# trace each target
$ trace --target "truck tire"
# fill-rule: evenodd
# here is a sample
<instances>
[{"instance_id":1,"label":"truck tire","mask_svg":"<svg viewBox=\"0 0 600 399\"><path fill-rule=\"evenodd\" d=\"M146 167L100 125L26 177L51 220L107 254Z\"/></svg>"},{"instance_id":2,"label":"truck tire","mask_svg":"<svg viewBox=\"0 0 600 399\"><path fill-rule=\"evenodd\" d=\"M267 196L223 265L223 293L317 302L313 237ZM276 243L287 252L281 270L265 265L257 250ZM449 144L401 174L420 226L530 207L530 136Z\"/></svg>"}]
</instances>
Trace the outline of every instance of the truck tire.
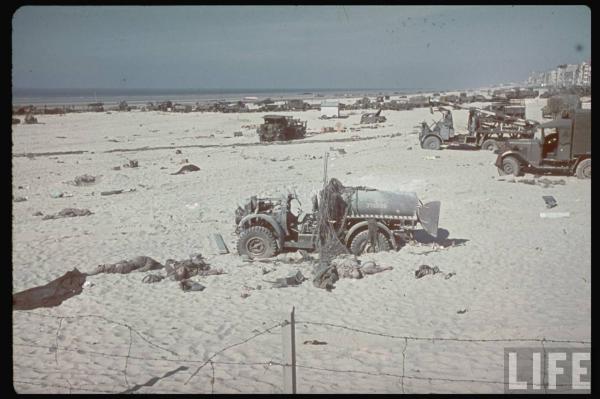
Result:
<instances>
[{"instance_id":1,"label":"truck tire","mask_svg":"<svg viewBox=\"0 0 600 399\"><path fill-rule=\"evenodd\" d=\"M276 240L272 232L264 226L253 226L241 233L237 243L237 250L240 255L246 255L252 259L257 259L273 257L277 252L277 245Z\"/></svg>"},{"instance_id":2,"label":"truck tire","mask_svg":"<svg viewBox=\"0 0 600 399\"><path fill-rule=\"evenodd\" d=\"M353 254L358 256L364 253L372 252L389 251L391 248L391 244L385 234L380 231L377 232L377 236L375 245L374 249L369 241L369 230L365 230L355 235L350 244L350 249Z\"/></svg>"},{"instance_id":3,"label":"truck tire","mask_svg":"<svg viewBox=\"0 0 600 399\"><path fill-rule=\"evenodd\" d=\"M497 142L493 139L488 139L484 140L481 146L481 149L488 151L494 151L498 150L499 147Z\"/></svg>"},{"instance_id":4,"label":"truck tire","mask_svg":"<svg viewBox=\"0 0 600 399\"><path fill-rule=\"evenodd\" d=\"M502 169L500 170L501 174L506 175L522 176L523 174L521 170L521 166L519 161L515 157L511 156L508 156L502 160Z\"/></svg>"},{"instance_id":5,"label":"truck tire","mask_svg":"<svg viewBox=\"0 0 600 399\"><path fill-rule=\"evenodd\" d=\"M575 175L580 179L587 179L591 178L591 158L587 158L589 159L582 160L577 166Z\"/></svg>"},{"instance_id":6,"label":"truck tire","mask_svg":"<svg viewBox=\"0 0 600 399\"><path fill-rule=\"evenodd\" d=\"M434 136L429 136L423 140L422 144L422 148L432 150L439 150L441 147L441 141L438 137Z\"/></svg>"}]
</instances>

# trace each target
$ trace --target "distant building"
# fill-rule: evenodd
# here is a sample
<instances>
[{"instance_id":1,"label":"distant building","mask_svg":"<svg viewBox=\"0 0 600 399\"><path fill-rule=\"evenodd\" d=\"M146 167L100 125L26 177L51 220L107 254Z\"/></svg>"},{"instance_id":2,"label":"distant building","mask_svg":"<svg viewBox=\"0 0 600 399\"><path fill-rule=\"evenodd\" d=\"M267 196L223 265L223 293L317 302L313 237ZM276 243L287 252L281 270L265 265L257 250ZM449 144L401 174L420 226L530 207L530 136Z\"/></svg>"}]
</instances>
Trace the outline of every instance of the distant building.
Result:
<instances>
[{"instance_id":1,"label":"distant building","mask_svg":"<svg viewBox=\"0 0 600 399\"><path fill-rule=\"evenodd\" d=\"M552 70L543 72L532 72L529 76L527 83L530 86L553 87L571 87L576 86L583 87L587 87L591 86L591 63L587 62L584 62L580 64L563 64Z\"/></svg>"},{"instance_id":2,"label":"distant building","mask_svg":"<svg viewBox=\"0 0 600 399\"><path fill-rule=\"evenodd\" d=\"M321 117L334 118L340 117L339 116L339 102L336 100L326 100L321 103Z\"/></svg>"}]
</instances>

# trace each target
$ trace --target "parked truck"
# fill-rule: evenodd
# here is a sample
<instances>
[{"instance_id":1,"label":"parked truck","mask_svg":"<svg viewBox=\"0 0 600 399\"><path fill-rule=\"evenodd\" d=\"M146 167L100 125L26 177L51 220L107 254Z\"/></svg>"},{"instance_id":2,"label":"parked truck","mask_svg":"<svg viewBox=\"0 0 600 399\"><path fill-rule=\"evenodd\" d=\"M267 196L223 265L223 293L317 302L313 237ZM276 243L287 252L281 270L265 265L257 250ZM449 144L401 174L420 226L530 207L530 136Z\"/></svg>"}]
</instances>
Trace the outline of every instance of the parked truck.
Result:
<instances>
[{"instance_id":1,"label":"parked truck","mask_svg":"<svg viewBox=\"0 0 600 399\"><path fill-rule=\"evenodd\" d=\"M539 125L539 136L530 139L510 140L504 142L502 148L496 151L497 155L496 166L501 174L511 174L519 176L525 173L546 174L557 174L576 175L579 179L591 178L591 110L576 110L568 113L562 117Z\"/></svg>"},{"instance_id":2,"label":"parked truck","mask_svg":"<svg viewBox=\"0 0 600 399\"><path fill-rule=\"evenodd\" d=\"M498 150L500 143L509 139L524 138L532 138L538 122L520 118L500 112L489 111L474 107L466 108L454 103L443 103L448 106L439 105L432 103L431 111L437 110L442 113L442 118L430 125L423 120L419 137L422 148L436 150L440 149L443 144L469 144L485 150ZM455 134L451 108L459 109L468 109L469 115L467 128L468 134Z\"/></svg>"}]
</instances>

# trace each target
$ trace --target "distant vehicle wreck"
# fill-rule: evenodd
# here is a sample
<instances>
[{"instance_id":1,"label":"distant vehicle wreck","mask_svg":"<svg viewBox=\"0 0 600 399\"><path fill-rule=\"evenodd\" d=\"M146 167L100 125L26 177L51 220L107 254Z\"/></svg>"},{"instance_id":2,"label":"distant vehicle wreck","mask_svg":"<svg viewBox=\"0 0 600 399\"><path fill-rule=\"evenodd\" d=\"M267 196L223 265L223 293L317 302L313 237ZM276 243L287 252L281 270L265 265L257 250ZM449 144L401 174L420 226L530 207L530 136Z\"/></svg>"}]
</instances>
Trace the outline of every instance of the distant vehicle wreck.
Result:
<instances>
[{"instance_id":1,"label":"distant vehicle wreck","mask_svg":"<svg viewBox=\"0 0 600 399\"><path fill-rule=\"evenodd\" d=\"M263 117L265 122L256 129L261 142L282 141L295 139L304 137L306 133L306 123L288 116L274 115L267 115Z\"/></svg>"},{"instance_id":2,"label":"distant vehicle wreck","mask_svg":"<svg viewBox=\"0 0 600 399\"><path fill-rule=\"evenodd\" d=\"M315 250L322 231L322 222L334 229L340 242L356 256L366 252L385 251L398 248L398 239L405 240L410 232L417 229L418 222L429 235L437 237L440 203L436 201L423 204L414 192L398 192L382 191L365 187L346 187L338 180L333 177L320 193L320 200L313 196L311 214L300 211L295 214L291 209L292 201L299 201L295 193L280 197L260 198L254 196L243 206L236 210L236 232L239 236L237 247L238 253L253 258L269 258L286 249L296 249Z\"/></svg>"},{"instance_id":3,"label":"distant vehicle wreck","mask_svg":"<svg viewBox=\"0 0 600 399\"><path fill-rule=\"evenodd\" d=\"M380 109L375 113L366 113L361 116L360 124L365 124L382 123L387 121L386 117L380 115L382 110Z\"/></svg>"}]
</instances>

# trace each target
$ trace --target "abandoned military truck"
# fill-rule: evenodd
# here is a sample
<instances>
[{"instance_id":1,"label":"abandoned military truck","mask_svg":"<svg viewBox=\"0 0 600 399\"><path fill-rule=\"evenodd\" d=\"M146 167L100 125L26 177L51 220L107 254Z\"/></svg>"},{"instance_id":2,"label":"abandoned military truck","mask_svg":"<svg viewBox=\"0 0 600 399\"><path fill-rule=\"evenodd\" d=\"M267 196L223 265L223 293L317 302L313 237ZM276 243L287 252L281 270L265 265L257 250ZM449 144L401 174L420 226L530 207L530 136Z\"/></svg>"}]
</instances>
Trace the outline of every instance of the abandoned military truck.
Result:
<instances>
[{"instance_id":1,"label":"abandoned military truck","mask_svg":"<svg viewBox=\"0 0 600 399\"><path fill-rule=\"evenodd\" d=\"M540 174L555 174L576 175L579 179L591 178L591 110L576 110L566 114L564 118L558 118L540 125L539 136L531 139L510 140L504 143L503 147L495 152L499 155L495 164L501 174L512 174L518 177L526 172Z\"/></svg>"},{"instance_id":2,"label":"abandoned military truck","mask_svg":"<svg viewBox=\"0 0 600 399\"><path fill-rule=\"evenodd\" d=\"M284 250L315 250L328 231L351 252L357 255L366 252L386 251L399 248L398 241L406 239L419 223L426 232L433 237L437 237L440 202L436 201L423 204L414 192L392 192L363 187L345 187L336 179L332 179L320 192L319 198L315 195L312 200L312 213L292 212L292 201L298 201L296 194L272 198L251 197L248 203L236 210L236 233L239 237L237 244L238 253L253 258L266 258L271 257Z\"/></svg>"},{"instance_id":3,"label":"abandoned military truck","mask_svg":"<svg viewBox=\"0 0 600 399\"><path fill-rule=\"evenodd\" d=\"M306 127L307 123L293 118L289 116L275 115L267 115L263 117L264 121L257 129L258 136L261 142L282 141L295 139L304 137L306 133Z\"/></svg>"},{"instance_id":4,"label":"abandoned military truck","mask_svg":"<svg viewBox=\"0 0 600 399\"><path fill-rule=\"evenodd\" d=\"M507 113L505 108L502 112L496 111L489 111L473 107L468 108L469 114L467 129L469 134L455 134L451 108L462 109L468 109L456 104L446 103L450 107L440 106L434 106L432 101L431 113L436 110L442 114L442 118L431 125L424 121L421 124L421 129L419 136L421 147L425 149L437 150L441 149L442 144L469 144L485 150L497 150L501 143L509 139L533 137L538 122L516 117Z\"/></svg>"}]
</instances>

